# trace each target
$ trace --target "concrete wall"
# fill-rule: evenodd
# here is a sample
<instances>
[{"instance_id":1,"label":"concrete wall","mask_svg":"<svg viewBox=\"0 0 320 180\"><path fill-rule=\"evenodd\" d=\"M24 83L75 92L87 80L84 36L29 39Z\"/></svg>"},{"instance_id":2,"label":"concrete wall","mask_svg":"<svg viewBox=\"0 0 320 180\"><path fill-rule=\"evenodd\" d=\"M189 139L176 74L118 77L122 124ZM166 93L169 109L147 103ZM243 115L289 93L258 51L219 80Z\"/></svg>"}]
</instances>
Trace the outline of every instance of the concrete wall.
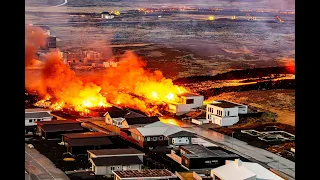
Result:
<instances>
[{"instance_id":1,"label":"concrete wall","mask_svg":"<svg viewBox=\"0 0 320 180\"><path fill-rule=\"evenodd\" d=\"M239 117L238 116L236 117L221 117L212 115L211 118L211 122L217 124L221 126L229 126L235 124L239 121Z\"/></svg>"}]
</instances>

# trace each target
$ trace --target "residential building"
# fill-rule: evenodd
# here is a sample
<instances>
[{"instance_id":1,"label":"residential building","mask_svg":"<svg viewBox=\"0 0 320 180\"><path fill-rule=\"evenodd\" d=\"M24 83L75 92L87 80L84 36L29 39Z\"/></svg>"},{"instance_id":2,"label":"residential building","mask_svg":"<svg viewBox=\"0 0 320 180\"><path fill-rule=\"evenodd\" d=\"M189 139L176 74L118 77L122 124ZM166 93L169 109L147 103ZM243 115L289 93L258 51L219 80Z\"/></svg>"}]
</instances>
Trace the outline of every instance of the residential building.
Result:
<instances>
[{"instance_id":1,"label":"residential building","mask_svg":"<svg viewBox=\"0 0 320 180\"><path fill-rule=\"evenodd\" d=\"M141 170L143 163L143 156L146 154L142 152L132 148L127 148L123 149L108 149L92 150L88 150L88 158L92 165L92 171L97 175L110 175L114 174L112 172L116 170Z\"/></svg>"},{"instance_id":2,"label":"residential building","mask_svg":"<svg viewBox=\"0 0 320 180\"><path fill-rule=\"evenodd\" d=\"M87 150L104 149L111 148L113 147L113 143L114 142L110 141L110 136L117 136L115 135L110 133L110 134L99 132L86 132L84 133L76 133L62 134L62 140L67 148L67 151L73 154L85 154Z\"/></svg>"},{"instance_id":3,"label":"residential building","mask_svg":"<svg viewBox=\"0 0 320 180\"><path fill-rule=\"evenodd\" d=\"M204 96L192 93L184 93L180 95L179 94L179 98L178 103L174 104L169 104L169 108L171 112L175 113L178 115L184 114L190 111L195 108L199 108L199 107L203 106Z\"/></svg>"},{"instance_id":4,"label":"residential building","mask_svg":"<svg viewBox=\"0 0 320 180\"><path fill-rule=\"evenodd\" d=\"M206 120L210 121L208 122L217 124L221 126L229 126L234 124L238 122L239 120L239 114L246 114L247 112L247 106L245 105L235 103L223 100L219 100L217 101L213 101L213 103L209 104L207 104L206 113Z\"/></svg>"},{"instance_id":5,"label":"residential building","mask_svg":"<svg viewBox=\"0 0 320 180\"><path fill-rule=\"evenodd\" d=\"M153 116L151 117L140 117L124 118L118 117L120 118L113 118L113 120L112 125L116 126L122 129L134 128L138 127L142 127L149 124L160 121L158 117L157 116Z\"/></svg>"},{"instance_id":6,"label":"residential building","mask_svg":"<svg viewBox=\"0 0 320 180\"><path fill-rule=\"evenodd\" d=\"M177 179L177 176L168 170L166 169L146 169L142 170L129 170L117 171L119 170L113 171L114 176L114 180L155 180L166 179L168 180L173 179Z\"/></svg>"},{"instance_id":7,"label":"residential building","mask_svg":"<svg viewBox=\"0 0 320 180\"><path fill-rule=\"evenodd\" d=\"M36 122L43 121L52 121L51 110L39 108L33 108L31 109L25 109L25 133L32 132L36 132L36 126L37 126Z\"/></svg>"},{"instance_id":8,"label":"residential building","mask_svg":"<svg viewBox=\"0 0 320 180\"><path fill-rule=\"evenodd\" d=\"M213 180L223 179L224 180L281 180L285 179L281 177L265 168L259 164L258 163L246 162L242 162L241 160L237 159L233 161L231 161L227 160L225 165L215 168L211 170L211 177L213 177Z\"/></svg>"},{"instance_id":9,"label":"residential building","mask_svg":"<svg viewBox=\"0 0 320 180\"><path fill-rule=\"evenodd\" d=\"M176 126L170 124L166 124L159 121L154 123L141 127L129 129L131 133L132 138L139 142L140 146L142 144L144 148L149 148L151 149L158 146L166 146L170 145L175 146L182 145L191 144L191 139L196 134Z\"/></svg>"},{"instance_id":10,"label":"residential building","mask_svg":"<svg viewBox=\"0 0 320 180\"><path fill-rule=\"evenodd\" d=\"M87 131L81 126L81 122L74 120L52 120L50 121L44 121L36 122L37 126L37 131L39 135L46 139L59 138L63 137L62 136L62 134L71 133L81 133Z\"/></svg>"},{"instance_id":11,"label":"residential building","mask_svg":"<svg viewBox=\"0 0 320 180\"><path fill-rule=\"evenodd\" d=\"M229 154L226 152L220 149L216 150L211 150L203 146L199 145L186 145L184 146L179 146L178 150L174 151L175 150L172 150L170 155L167 156L172 157L170 158L174 157L173 161L174 160L179 163L185 168L189 170L192 169L205 169L218 167L225 164L225 160L233 160L239 158L239 156L235 154Z\"/></svg>"},{"instance_id":12,"label":"residential building","mask_svg":"<svg viewBox=\"0 0 320 180\"><path fill-rule=\"evenodd\" d=\"M132 118L147 117L144 115L140 114L133 111L127 110L111 110L113 111L108 111L104 114L105 118L106 125L107 124L114 125L120 127L124 126L123 127L127 126L127 124L128 123L122 121L127 118ZM123 122L123 124L121 123Z\"/></svg>"}]
</instances>

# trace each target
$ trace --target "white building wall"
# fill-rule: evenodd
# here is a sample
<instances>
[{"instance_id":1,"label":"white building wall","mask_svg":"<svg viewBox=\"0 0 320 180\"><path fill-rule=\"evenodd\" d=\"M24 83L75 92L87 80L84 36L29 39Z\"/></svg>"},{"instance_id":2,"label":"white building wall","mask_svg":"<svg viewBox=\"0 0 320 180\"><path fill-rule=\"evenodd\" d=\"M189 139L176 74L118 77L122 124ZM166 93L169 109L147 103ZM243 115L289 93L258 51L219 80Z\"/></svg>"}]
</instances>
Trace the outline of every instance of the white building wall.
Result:
<instances>
[{"instance_id":1,"label":"white building wall","mask_svg":"<svg viewBox=\"0 0 320 180\"><path fill-rule=\"evenodd\" d=\"M105 166L95 166L95 172L93 172L97 175L106 175L107 171L107 167Z\"/></svg>"},{"instance_id":2,"label":"white building wall","mask_svg":"<svg viewBox=\"0 0 320 180\"><path fill-rule=\"evenodd\" d=\"M238 109L238 113L241 114L247 114L248 108L248 106L244 106L246 105L242 106L239 106Z\"/></svg>"},{"instance_id":3,"label":"white building wall","mask_svg":"<svg viewBox=\"0 0 320 180\"><path fill-rule=\"evenodd\" d=\"M25 118L25 126L34 126L38 125L34 122L37 122L37 120L44 121L50 121L53 119L51 118L36 118L38 119ZM30 119L32 122L29 122Z\"/></svg>"},{"instance_id":4,"label":"white building wall","mask_svg":"<svg viewBox=\"0 0 320 180\"><path fill-rule=\"evenodd\" d=\"M190 144L190 140L186 137L175 137L177 138L172 138L172 143L173 145L177 145Z\"/></svg>"}]
</instances>

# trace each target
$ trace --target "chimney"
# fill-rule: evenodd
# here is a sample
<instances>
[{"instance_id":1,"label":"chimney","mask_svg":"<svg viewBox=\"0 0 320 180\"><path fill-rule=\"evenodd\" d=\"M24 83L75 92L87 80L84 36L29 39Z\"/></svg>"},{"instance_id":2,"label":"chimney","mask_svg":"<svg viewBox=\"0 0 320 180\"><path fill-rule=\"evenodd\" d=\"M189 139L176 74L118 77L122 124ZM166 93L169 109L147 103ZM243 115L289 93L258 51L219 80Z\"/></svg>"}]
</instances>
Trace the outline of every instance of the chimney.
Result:
<instances>
[{"instance_id":1,"label":"chimney","mask_svg":"<svg viewBox=\"0 0 320 180\"><path fill-rule=\"evenodd\" d=\"M235 164L238 166L242 166L242 161L239 159L235 159Z\"/></svg>"}]
</instances>

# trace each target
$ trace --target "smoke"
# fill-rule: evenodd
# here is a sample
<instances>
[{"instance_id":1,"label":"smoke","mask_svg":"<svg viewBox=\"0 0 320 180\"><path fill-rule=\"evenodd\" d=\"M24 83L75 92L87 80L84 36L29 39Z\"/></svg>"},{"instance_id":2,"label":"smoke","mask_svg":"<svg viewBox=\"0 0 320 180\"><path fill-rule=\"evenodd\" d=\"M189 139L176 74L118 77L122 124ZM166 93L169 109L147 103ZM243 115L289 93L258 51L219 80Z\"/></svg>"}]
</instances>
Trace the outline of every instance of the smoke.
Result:
<instances>
[{"instance_id":1,"label":"smoke","mask_svg":"<svg viewBox=\"0 0 320 180\"><path fill-rule=\"evenodd\" d=\"M26 26L25 30L26 34L25 39L25 65L26 67L35 65L36 62L35 57L36 52L37 48L38 48L45 45L46 41L46 37L45 33L40 27Z\"/></svg>"}]
</instances>

